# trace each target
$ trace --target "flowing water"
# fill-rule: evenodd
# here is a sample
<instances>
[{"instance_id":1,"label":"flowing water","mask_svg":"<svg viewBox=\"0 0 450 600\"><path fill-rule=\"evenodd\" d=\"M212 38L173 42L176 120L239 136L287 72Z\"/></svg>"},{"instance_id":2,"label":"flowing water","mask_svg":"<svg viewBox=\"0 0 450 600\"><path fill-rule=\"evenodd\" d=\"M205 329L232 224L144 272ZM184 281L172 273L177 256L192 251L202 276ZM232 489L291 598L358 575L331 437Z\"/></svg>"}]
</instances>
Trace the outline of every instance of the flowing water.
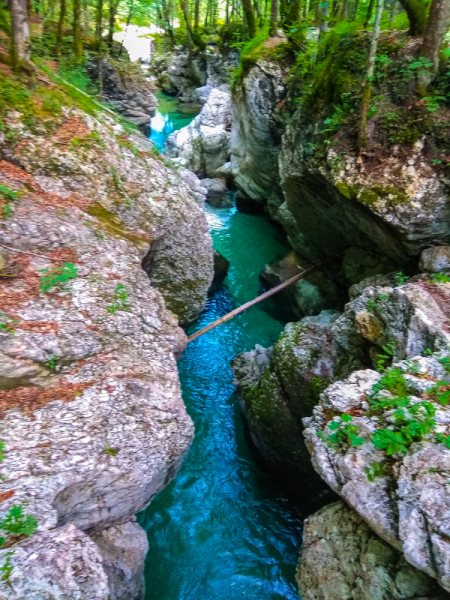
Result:
<instances>
[{"instance_id":1,"label":"flowing water","mask_svg":"<svg viewBox=\"0 0 450 600\"><path fill-rule=\"evenodd\" d=\"M140 524L149 532L150 548L146 564L146 600L298 600L294 578L301 540L302 516L296 506L273 482L256 461L247 443L244 425L234 390L229 362L238 352L251 349L257 343L267 346L273 344L283 327L267 304L263 303L190 343L178 365L184 402L195 424L195 439L178 475L138 517ZM215 247L232 263L225 284L213 292L200 319L188 330L190 334L261 293L258 274L264 265L280 258L288 252L279 233L265 217L240 213L233 209L213 209L207 206L206 212Z\"/></svg>"},{"instance_id":2,"label":"flowing water","mask_svg":"<svg viewBox=\"0 0 450 600\"><path fill-rule=\"evenodd\" d=\"M154 117L151 120L151 132L150 137L159 151L163 152L165 141L172 132L180 129L189 124L192 120L200 111L200 105L196 104L182 104L175 98L167 95L157 90L155 94L159 104Z\"/></svg>"}]
</instances>

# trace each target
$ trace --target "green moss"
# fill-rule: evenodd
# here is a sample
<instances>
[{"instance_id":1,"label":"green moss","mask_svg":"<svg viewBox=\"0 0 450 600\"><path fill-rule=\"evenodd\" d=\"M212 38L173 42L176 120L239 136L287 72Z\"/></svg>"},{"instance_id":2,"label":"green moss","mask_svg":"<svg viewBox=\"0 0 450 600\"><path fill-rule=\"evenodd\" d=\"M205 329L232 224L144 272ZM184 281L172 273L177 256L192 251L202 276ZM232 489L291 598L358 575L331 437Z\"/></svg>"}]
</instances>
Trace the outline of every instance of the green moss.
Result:
<instances>
[{"instance_id":1,"label":"green moss","mask_svg":"<svg viewBox=\"0 0 450 600\"><path fill-rule=\"evenodd\" d=\"M247 407L247 417L253 430L257 433L257 437L263 442L266 456L275 463L282 461L283 465L301 467L309 463L309 457L303 440L301 423L297 423L290 412L277 377L267 369L264 373L258 385L254 386L243 396Z\"/></svg>"},{"instance_id":2,"label":"green moss","mask_svg":"<svg viewBox=\"0 0 450 600\"><path fill-rule=\"evenodd\" d=\"M123 229L123 225L119 218L104 207L99 203L96 202L88 207L87 212L98 219L101 229L111 235L117 236L126 239L135 245L140 248L147 247L151 240L146 240Z\"/></svg>"},{"instance_id":3,"label":"green moss","mask_svg":"<svg viewBox=\"0 0 450 600\"><path fill-rule=\"evenodd\" d=\"M354 194L353 189L351 186L349 186L343 182L337 180L336 185L336 186L340 193L347 198L351 198Z\"/></svg>"},{"instance_id":4,"label":"green moss","mask_svg":"<svg viewBox=\"0 0 450 600\"><path fill-rule=\"evenodd\" d=\"M370 206L371 206L380 200L387 201L392 205L404 203L409 199L408 195L391 186L373 185L372 188L360 190L357 196L358 201Z\"/></svg>"}]
</instances>

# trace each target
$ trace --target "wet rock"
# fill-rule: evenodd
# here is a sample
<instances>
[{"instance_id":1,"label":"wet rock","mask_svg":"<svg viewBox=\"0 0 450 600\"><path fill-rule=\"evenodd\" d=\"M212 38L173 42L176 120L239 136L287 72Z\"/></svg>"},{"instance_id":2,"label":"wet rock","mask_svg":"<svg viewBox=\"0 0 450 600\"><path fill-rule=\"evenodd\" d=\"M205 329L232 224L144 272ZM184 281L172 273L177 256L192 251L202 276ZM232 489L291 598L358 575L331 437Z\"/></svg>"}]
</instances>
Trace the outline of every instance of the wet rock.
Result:
<instances>
[{"instance_id":1,"label":"wet rock","mask_svg":"<svg viewBox=\"0 0 450 600\"><path fill-rule=\"evenodd\" d=\"M206 103L212 88L219 88L223 91L229 91L227 87L223 88L220 86L227 86L230 82L232 70L239 65L239 50L231 48L227 49L208 46L196 55L191 66L189 62L187 48L178 45L173 53L162 55L156 55L152 61L152 70L157 76L159 87L166 93L173 96L178 95L182 102L197 102Z\"/></svg>"},{"instance_id":2,"label":"wet rock","mask_svg":"<svg viewBox=\"0 0 450 600\"><path fill-rule=\"evenodd\" d=\"M133 122L142 127L145 134L149 133L150 118L154 115L158 102L154 94L154 85L147 80L139 64L122 61L105 57L98 61L91 64L90 73L98 79L101 72L103 99L113 105L116 109Z\"/></svg>"},{"instance_id":3,"label":"wet rock","mask_svg":"<svg viewBox=\"0 0 450 600\"><path fill-rule=\"evenodd\" d=\"M450 246L435 246L424 250L421 254L419 267L422 272L439 272L450 268Z\"/></svg>"},{"instance_id":4,"label":"wet rock","mask_svg":"<svg viewBox=\"0 0 450 600\"><path fill-rule=\"evenodd\" d=\"M216 250L214 250L214 283L220 283L227 276L228 270L230 266L230 262L219 252Z\"/></svg>"},{"instance_id":5,"label":"wet rock","mask_svg":"<svg viewBox=\"0 0 450 600\"><path fill-rule=\"evenodd\" d=\"M278 158L284 125L281 116L284 109L284 99L286 92L285 82L286 74L279 64L261 60L252 67L239 88L234 91L233 100L233 123L230 142L231 164L235 185L250 199L267 205L271 214L275 214L283 199L278 169Z\"/></svg>"},{"instance_id":6,"label":"wet rock","mask_svg":"<svg viewBox=\"0 0 450 600\"><path fill-rule=\"evenodd\" d=\"M171 134L166 141L166 152L169 157L186 159L189 168L199 175L205 177L214 178L218 169L226 162L229 154L229 141L232 116L231 109L231 98L229 93L214 89L209 96L199 115L187 126Z\"/></svg>"},{"instance_id":7,"label":"wet rock","mask_svg":"<svg viewBox=\"0 0 450 600\"><path fill-rule=\"evenodd\" d=\"M283 309L288 319L297 320L307 316L316 315L323 310L344 306L344 291L331 281L323 271L316 271L307 277L279 292L280 305ZM266 266L260 274L260 278L267 287L274 287L284 282L312 266L308 261L298 256L295 252L291 252L280 261Z\"/></svg>"},{"instance_id":8,"label":"wet rock","mask_svg":"<svg viewBox=\"0 0 450 600\"><path fill-rule=\"evenodd\" d=\"M234 202L232 197L224 182L220 179L210 179L206 178L201 180L201 184L207 191L207 200L210 205L216 208L230 208L234 206Z\"/></svg>"},{"instance_id":9,"label":"wet rock","mask_svg":"<svg viewBox=\"0 0 450 600\"><path fill-rule=\"evenodd\" d=\"M415 598L422 600L443 600L450 597L430 577L414 568L406 561L400 552L387 544L371 530L358 514L340 501L325 507L305 520L303 534L303 546L297 572L297 580L301 597L305 600L401 600Z\"/></svg>"},{"instance_id":10,"label":"wet rock","mask_svg":"<svg viewBox=\"0 0 450 600\"><path fill-rule=\"evenodd\" d=\"M136 522L127 522L127 523L110 527L92 536L98 547L103 560L103 568L108 577L108 582L110 591L109 600L141 600L145 595L144 574L144 562L149 546L146 532Z\"/></svg>"},{"instance_id":11,"label":"wet rock","mask_svg":"<svg viewBox=\"0 0 450 600\"><path fill-rule=\"evenodd\" d=\"M337 357L336 347L330 336L330 325L340 315L335 311L325 311L316 317L308 317L297 323L289 323L271 351L258 347L250 352L240 354L231 362L239 399L248 423L252 441L266 462L278 475L290 481L290 488L296 492L305 504L320 504L330 499L326 489L318 478L314 477L308 453L303 441L301 418L311 413L318 400L320 392L333 375Z\"/></svg>"}]
</instances>

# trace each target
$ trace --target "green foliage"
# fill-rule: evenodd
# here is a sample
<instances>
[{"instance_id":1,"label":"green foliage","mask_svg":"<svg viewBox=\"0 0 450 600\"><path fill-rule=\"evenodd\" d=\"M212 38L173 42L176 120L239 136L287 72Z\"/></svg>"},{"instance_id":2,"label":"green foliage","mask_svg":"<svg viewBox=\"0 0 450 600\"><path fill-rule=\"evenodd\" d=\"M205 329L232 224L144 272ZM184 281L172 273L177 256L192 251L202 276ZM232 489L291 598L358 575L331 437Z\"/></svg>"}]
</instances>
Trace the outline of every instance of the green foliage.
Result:
<instances>
[{"instance_id":1,"label":"green foliage","mask_svg":"<svg viewBox=\"0 0 450 600\"><path fill-rule=\"evenodd\" d=\"M4 441L0 439L0 463L1 461L2 463L5 458L5 445Z\"/></svg>"},{"instance_id":2,"label":"green foliage","mask_svg":"<svg viewBox=\"0 0 450 600\"><path fill-rule=\"evenodd\" d=\"M387 473L385 464L381 462L373 462L371 466L364 469L365 472L369 481L373 482L377 477L384 477Z\"/></svg>"},{"instance_id":3,"label":"green foliage","mask_svg":"<svg viewBox=\"0 0 450 600\"><path fill-rule=\"evenodd\" d=\"M6 535L17 536L23 536L28 537L37 530L37 522L35 518L30 515L26 515L23 513L23 509L21 505L14 505L8 512L4 518L0 520L0 531L3 531ZM5 545L7 540L5 537L0 537L0 547Z\"/></svg>"},{"instance_id":4,"label":"green foliage","mask_svg":"<svg viewBox=\"0 0 450 600\"><path fill-rule=\"evenodd\" d=\"M56 366L58 359L58 357L53 355L52 355L48 361L47 360L46 365L50 370L54 370Z\"/></svg>"},{"instance_id":5,"label":"green foliage","mask_svg":"<svg viewBox=\"0 0 450 600\"><path fill-rule=\"evenodd\" d=\"M15 328L12 326L19 323L19 320L11 318L7 314L0 311L0 319L5 320L7 321L5 322L0 323L0 331L13 334L15 333Z\"/></svg>"},{"instance_id":6,"label":"green foliage","mask_svg":"<svg viewBox=\"0 0 450 600\"><path fill-rule=\"evenodd\" d=\"M326 437L321 431L317 435L330 446L338 446L341 444L346 444L355 447L363 444L365 439L357 435L359 431L357 426L354 424L350 424L353 419L351 415L344 414L339 417L340 421L333 420L328 425L329 430L335 432Z\"/></svg>"},{"instance_id":7,"label":"green foliage","mask_svg":"<svg viewBox=\"0 0 450 600\"><path fill-rule=\"evenodd\" d=\"M231 45L237 47L242 47L241 51L239 67L234 71L231 82L231 87L234 92L241 83L248 72L252 64L255 64L264 53L265 46L264 45L265 41L269 38L269 25L267 22L258 32L255 37L245 43L243 42L239 42Z\"/></svg>"},{"instance_id":8,"label":"green foliage","mask_svg":"<svg viewBox=\"0 0 450 600\"><path fill-rule=\"evenodd\" d=\"M378 382L372 388L372 393L370 399L370 404L372 409L385 408L390 408L395 405L396 398L403 398L407 396L411 390L410 386L406 380L403 373L397 366L385 372ZM394 399L386 398L382 392L387 391L394 396ZM390 358L392 352L386 351ZM388 347L383 347L384 349ZM385 402L388 404L383 404Z\"/></svg>"},{"instance_id":9,"label":"green foliage","mask_svg":"<svg viewBox=\"0 0 450 600\"><path fill-rule=\"evenodd\" d=\"M438 441L438 442L443 443L446 447L446 448L450 449L450 437L449 435L445 435L441 433L437 433L436 437Z\"/></svg>"},{"instance_id":10,"label":"green foliage","mask_svg":"<svg viewBox=\"0 0 450 600\"><path fill-rule=\"evenodd\" d=\"M399 286L403 285L407 280L408 282L409 277L405 275L400 271L395 274L396 278L396 282L398 286Z\"/></svg>"},{"instance_id":11,"label":"green foliage","mask_svg":"<svg viewBox=\"0 0 450 600\"><path fill-rule=\"evenodd\" d=\"M94 83L87 73L86 62L78 63L71 60L65 60L60 62L59 69L59 73L63 79L82 91L90 95L96 95L98 92L98 85ZM89 59L89 56L85 58Z\"/></svg>"},{"instance_id":12,"label":"green foliage","mask_svg":"<svg viewBox=\"0 0 450 600\"><path fill-rule=\"evenodd\" d=\"M12 203L21 197L21 191L16 191L3 184L0 184L0 201L2 201L1 206L4 218L8 218L12 215L13 211Z\"/></svg>"},{"instance_id":13,"label":"green foliage","mask_svg":"<svg viewBox=\"0 0 450 600\"><path fill-rule=\"evenodd\" d=\"M57 286L61 289L68 289L63 285L68 281L74 279L78 275L78 271L76 267L73 263L62 263L61 267L54 267L52 270L44 269L40 271L42 275L39 282L39 287L40 291L45 293L49 292L52 288Z\"/></svg>"},{"instance_id":14,"label":"green foliage","mask_svg":"<svg viewBox=\"0 0 450 600\"><path fill-rule=\"evenodd\" d=\"M431 279L428 280L428 283L436 284L441 283L449 283L450 281L450 277L449 277L443 273L434 273L431 275Z\"/></svg>"},{"instance_id":15,"label":"green foliage","mask_svg":"<svg viewBox=\"0 0 450 600\"><path fill-rule=\"evenodd\" d=\"M450 373L450 357L444 357L440 359L439 358L438 362L443 365L444 368L447 373Z\"/></svg>"},{"instance_id":16,"label":"green foliage","mask_svg":"<svg viewBox=\"0 0 450 600\"><path fill-rule=\"evenodd\" d=\"M382 347L383 353L378 353L377 366L377 370L381 372L385 370L387 366L391 361L395 351L396 346L394 342L390 342Z\"/></svg>"},{"instance_id":17,"label":"green foliage","mask_svg":"<svg viewBox=\"0 0 450 600\"><path fill-rule=\"evenodd\" d=\"M10 576L13 570L13 568L11 564L11 557L13 556L14 552L7 552L5 556L5 561L1 567L0 565L0 572L1 576L0 579L1 581L5 581L6 583L10 583Z\"/></svg>"},{"instance_id":18,"label":"green foliage","mask_svg":"<svg viewBox=\"0 0 450 600\"><path fill-rule=\"evenodd\" d=\"M343 22L337 25L324 36L318 47L317 54L317 60L310 75L312 79L310 88L305 95L304 102L310 111L318 113L327 107L333 107L335 112L340 105L345 113L350 112L354 109L354 86L363 71L366 59L366 45L364 39L360 37L357 23Z\"/></svg>"},{"instance_id":19,"label":"green foliage","mask_svg":"<svg viewBox=\"0 0 450 600\"><path fill-rule=\"evenodd\" d=\"M126 311L130 311L129 305L129 301L128 294L124 285L122 284L118 284L115 289L114 293L112 297L112 303L106 306L107 311L111 314L115 314L118 310Z\"/></svg>"},{"instance_id":20,"label":"green foliage","mask_svg":"<svg viewBox=\"0 0 450 600\"><path fill-rule=\"evenodd\" d=\"M107 446L104 451L107 455L115 457L118 453L120 451L116 448Z\"/></svg>"}]
</instances>

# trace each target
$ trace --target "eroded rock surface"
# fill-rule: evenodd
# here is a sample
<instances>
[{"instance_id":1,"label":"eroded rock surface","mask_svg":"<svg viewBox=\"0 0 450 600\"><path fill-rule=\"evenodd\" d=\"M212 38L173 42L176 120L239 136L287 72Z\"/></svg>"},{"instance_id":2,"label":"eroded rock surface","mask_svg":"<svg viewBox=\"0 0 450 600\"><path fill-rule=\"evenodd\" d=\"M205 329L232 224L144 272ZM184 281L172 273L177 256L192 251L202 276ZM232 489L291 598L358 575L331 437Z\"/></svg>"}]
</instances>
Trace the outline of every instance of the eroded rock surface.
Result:
<instances>
[{"instance_id":1,"label":"eroded rock surface","mask_svg":"<svg viewBox=\"0 0 450 600\"><path fill-rule=\"evenodd\" d=\"M182 159L185 165L199 175L204 177L215 178L218 170L228 159L229 153L229 144L232 118L231 105L231 97L229 92L213 89L208 97L207 103L203 106L201 111L189 125L171 134L166 141L166 152L169 157Z\"/></svg>"},{"instance_id":2,"label":"eroded rock surface","mask_svg":"<svg viewBox=\"0 0 450 600\"><path fill-rule=\"evenodd\" d=\"M90 72L97 78L102 77L102 90L103 98L129 119L141 127L146 134L149 130L150 119L153 115L158 103L154 93L154 85L147 80L139 64L126 62L105 57L91 65Z\"/></svg>"},{"instance_id":3,"label":"eroded rock surface","mask_svg":"<svg viewBox=\"0 0 450 600\"><path fill-rule=\"evenodd\" d=\"M286 72L277 64L261 59L250 70L239 87L233 93L233 123L230 142L231 162L230 168L236 185L240 191L253 200L266 204L273 215L283 201L278 166L278 159L284 125L282 117L286 92L285 80Z\"/></svg>"},{"instance_id":4,"label":"eroded rock surface","mask_svg":"<svg viewBox=\"0 0 450 600\"><path fill-rule=\"evenodd\" d=\"M310 414L318 400L320 392L333 375L336 361L336 349L330 334L330 325L340 314L334 311L325 311L316 317L308 317L297 323L289 323L273 349L266 350L258 346L254 350L240 354L233 360L232 366L239 398L250 429L251 438L265 460L278 474L289 477L291 487L296 489L295 478L300 482L299 491L306 503L313 497L317 504L323 503L324 486L314 476L302 434L302 417Z\"/></svg>"},{"instance_id":5,"label":"eroded rock surface","mask_svg":"<svg viewBox=\"0 0 450 600\"><path fill-rule=\"evenodd\" d=\"M74 198L86 199L80 205L98 222L98 226L103 232L122 234L124 238L146 248L148 252L144 265L153 285L162 291L169 309L177 315L182 323L193 321L204 308L207 291L213 276L212 244L205 217L197 203L203 203L204 197L198 179L186 170L168 169L158 157L149 141L137 135L127 136L121 126L105 116L102 122L80 112L66 110L53 137L49 137L44 131L28 133L21 122L19 112L11 116L10 122L16 131L17 141L10 145L0 133L0 156L20 167L34 176L35 181L45 193L53 193L63 198L69 206L75 202Z\"/></svg>"},{"instance_id":6,"label":"eroded rock surface","mask_svg":"<svg viewBox=\"0 0 450 600\"><path fill-rule=\"evenodd\" d=\"M340 501L320 510L305 521L303 535L303 546L297 574L300 596L305 600L403 600L407 599L434 600L443 600L450 597L427 575L413 568L404 558L401 553L387 544L371 530L359 515Z\"/></svg>"},{"instance_id":7,"label":"eroded rock surface","mask_svg":"<svg viewBox=\"0 0 450 600\"><path fill-rule=\"evenodd\" d=\"M142 598L142 559L145 553L144 534L132 520L177 472L193 436L193 426L182 401L175 358L183 349L187 339L170 307L186 322L195 318L204 305L213 274L212 246L205 219L197 203L202 201L198 179L190 172L165 168L145 138L126 136L120 125L103 115L89 116L75 109L63 109L50 137L43 128L30 132L17 113L9 113L9 124L18 131L14 142L0 137L0 182L13 192L14 204L2 212L1 243L22 253L7 250L0 282L1 329L0 334L0 438L5 444L5 457L1 464L0 519L16 504L37 520L38 530L26 540L9 539L14 545L0 551L0 564L11 563L10 585L0 591L0 598L60 598L71 599Z\"/></svg>"}]
</instances>

